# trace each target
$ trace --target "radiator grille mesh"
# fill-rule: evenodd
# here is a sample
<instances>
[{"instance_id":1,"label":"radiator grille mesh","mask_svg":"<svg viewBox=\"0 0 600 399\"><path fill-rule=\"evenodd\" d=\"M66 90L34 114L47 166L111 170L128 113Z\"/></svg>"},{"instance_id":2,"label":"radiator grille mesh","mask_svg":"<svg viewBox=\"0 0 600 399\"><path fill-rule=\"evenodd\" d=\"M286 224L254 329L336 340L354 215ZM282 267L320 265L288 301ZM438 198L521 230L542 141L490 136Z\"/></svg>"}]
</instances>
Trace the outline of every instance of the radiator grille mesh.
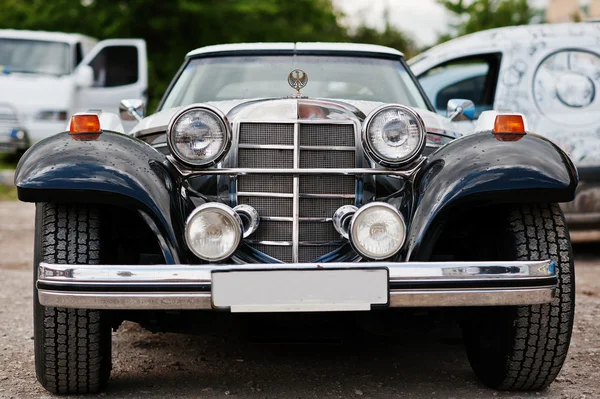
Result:
<instances>
[{"instance_id":1,"label":"radiator grille mesh","mask_svg":"<svg viewBox=\"0 0 600 399\"><path fill-rule=\"evenodd\" d=\"M244 148L243 144L250 145L272 145L287 146L294 145L294 124L241 123L239 132L238 167L267 169L282 168L293 168L295 150L297 154L300 168L311 168L324 169L324 174L299 176L299 217L330 218L341 205L354 204L354 198L303 198L302 194L325 194L329 195L354 194L356 185L355 176L335 176L326 174L326 169L335 168L355 168L355 151L346 149L320 148L303 149L302 146L319 147L355 147L354 124L298 124L299 147L294 150L288 149ZM305 242L298 247L298 262L310 262L338 248L342 244L322 245L327 243L341 242L341 237L335 230L331 222L312 222L300 220L298 224L298 242ZM293 242L293 221L271 221L262 219L258 230L248 238L248 244L254 248L284 262L293 262L293 246L271 245L253 242L260 241ZM244 193L294 193L294 176L278 175L249 175L237 176L237 191ZM282 198L271 196L238 195L238 203L251 205L256 209L261 217L293 217L293 198Z\"/></svg>"}]
</instances>

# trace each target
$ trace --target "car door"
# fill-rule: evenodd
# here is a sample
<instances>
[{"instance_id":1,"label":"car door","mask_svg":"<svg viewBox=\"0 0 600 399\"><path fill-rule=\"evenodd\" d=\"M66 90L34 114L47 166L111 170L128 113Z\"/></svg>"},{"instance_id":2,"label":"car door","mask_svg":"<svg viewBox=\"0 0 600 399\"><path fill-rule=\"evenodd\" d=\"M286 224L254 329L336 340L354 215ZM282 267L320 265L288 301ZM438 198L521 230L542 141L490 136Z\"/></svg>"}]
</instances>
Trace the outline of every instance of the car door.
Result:
<instances>
[{"instance_id":1,"label":"car door","mask_svg":"<svg viewBox=\"0 0 600 399\"><path fill-rule=\"evenodd\" d=\"M88 86L79 87L74 104L74 112L85 111L89 109L99 109L109 112L118 113L119 102L123 99L132 98L147 100L147 89L148 85L146 44L144 40L136 39L112 39L99 42L84 58L78 67L90 67L93 71L93 82ZM126 122L125 131L129 131L136 122Z\"/></svg>"},{"instance_id":2,"label":"car door","mask_svg":"<svg viewBox=\"0 0 600 399\"><path fill-rule=\"evenodd\" d=\"M472 100L475 105L475 111L474 120L484 111L494 109L496 92L502 58L501 53L488 53L460 57L443 61L419 73L417 77L425 92L439 114L446 116L446 105L449 100L457 98ZM474 121L459 121L454 123L456 128L463 133L470 133L474 126Z\"/></svg>"}]
</instances>

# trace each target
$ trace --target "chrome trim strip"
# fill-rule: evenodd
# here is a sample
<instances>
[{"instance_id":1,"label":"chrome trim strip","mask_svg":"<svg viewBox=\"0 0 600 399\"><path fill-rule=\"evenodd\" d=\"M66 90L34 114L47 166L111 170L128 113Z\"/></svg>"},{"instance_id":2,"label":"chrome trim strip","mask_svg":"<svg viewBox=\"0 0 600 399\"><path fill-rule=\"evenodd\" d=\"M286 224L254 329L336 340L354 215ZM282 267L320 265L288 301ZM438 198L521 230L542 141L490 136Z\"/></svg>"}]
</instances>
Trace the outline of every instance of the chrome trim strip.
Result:
<instances>
[{"instance_id":1,"label":"chrome trim strip","mask_svg":"<svg viewBox=\"0 0 600 399\"><path fill-rule=\"evenodd\" d=\"M508 306L528 305L548 303L552 301L555 295L555 288L551 287L530 287L532 288L513 289L509 290L501 289L477 290L424 290L404 291L392 290L390 293L390 307L430 307L495 306L499 305Z\"/></svg>"},{"instance_id":2,"label":"chrome trim strip","mask_svg":"<svg viewBox=\"0 0 600 399\"><path fill-rule=\"evenodd\" d=\"M356 147L346 146L300 146L301 151L302 150L324 150L343 151L356 151Z\"/></svg>"},{"instance_id":3,"label":"chrome trim strip","mask_svg":"<svg viewBox=\"0 0 600 399\"><path fill-rule=\"evenodd\" d=\"M304 194L300 194L300 198L342 198L353 199L356 197L355 194L312 194L302 193Z\"/></svg>"},{"instance_id":4,"label":"chrome trim strip","mask_svg":"<svg viewBox=\"0 0 600 399\"><path fill-rule=\"evenodd\" d=\"M238 197L242 196L249 197L269 197L288 198L292 198L294 194L292 193L282 193L260 192L246 192L238 191L237 196L238 194Z\"/></svg>"},{"instance_id":5,"label":"chrome trim strip","mask_svg":"<svg viewBox=\"0 0 600 399\"><path fill-rule=\"evenodd\" d=\"M160 142L162 143L151 144L152 147L157 148L164 148L168 146L169 145L165 142Z\"/></svg>"},{"instance_id":6,"label":"chrome trim strip","mask_svg":"<svg viewBox=\"0 0 600 399\"><path fill-rule=\"evenodd\" d=\"M232 168L211 169L193 170L187 169L176 161L171 155L166 156L184 178L197 175L228 175L232 176L258 174L298 175L321 175L325 174L334 175L387 175L401 177L408 179L412 178L426 160L426 157L422 157L409 168L401 170L366 168L334 169L314 168L302 169L298 168L282 169Z\"/></svg>"},{"instance_id":7,"label":"chrome trim strip","mask_svg":"<svg viewBox=\"0 0 600 399\"><path fill-rule=\"evenodd\" d=\"M259 240L245 239L244 242L251 244L255 244L273 246L293 246L295 242L291 241L263 241ZM346 241L340 241L319 242L307 241L298 241L298 246L340 246L346 243Z\"/></svg>"},{"instance_id":8,"label":"chrome trim strip","mask_svg":"<svg viewBox=\"0 0 600 399\"><path fill-rule=\"evenodd\" d=\"M300 205L299 196L300 192L299 183L299 176L295 175L293 178L293 215L292 238L293 245L292 246L292 262L297 263L299 259L299 211ZM299 134L299 123L294 123L294 150L293 163L294 169L300 169L300 154L299 143L300 139Z\"/></svg>"},{"instance_id":9,"label":"chrome trim strip","mask_svg":"<svg viewBox=\"0 0 600 399\"><path fill-rule=\"evenodd\" d=\"M239 144L238 148L245 149L263 149L284 150L293 150L295 146L291 145L276 145L254 144Z\"/></svg>"},{"instance_id":10,"label":"chrome trim strip","mask_svg":"<svg viewBox=\"0 0 600 399\"><path fill-rule=\"evenodd\" d=\"M317 222L321 223L332 222L333 218L329 218L313 217L301 217L298 219L302 222Z\"/></svg>"},{"instance_id":11,"label":"chrome trim strip","mask_svg":"<svg viewBox=\"0 0 600 399\"><path fill-rule=\"evenodd\" d=\"M332 222L333 218L310 217L300 217L299 220L301 222L312 222L325 223ZM268 216L264 216L259 218L262 220L267 221L274 221L291 222L293 221L293 217L286 217Z\"/></svg>"},{"instance_id":12,"label":"chrome trim strip","mask_svg":"<svg viewBox=\"0 0 600 399\"><path fill-rule=\"evenodd\" d=\"M291 246L294 244L290 241L277 241L255 240L247 239L243 242L250 244L255 244L271 246Z\"/></svg>"},{"instance_id":13,"label":"chrome trim strip","mask_svg":"<svg viewBox=\"0 0 600 399\"><path fill-rule=\"evenodd\" d=\"M260 219L266 221L274 221L291 222L293 221L293 217L286 217L268 216L261 216Z\"/></svg>"},{"instance_id":14,"label":"chrome trim strip","mask_svg":"<svg viewBox=\"0 0 600 399\"><path fill-rule=\"evenodd\" d=\"M455 306L509 306L551 302L557 285L544 282L548 279L557 277L554 261L473 262L419 262L397 263L375 262L356 263L216 265L78 265L40 263L37 283L40 304L47 306L99 309L211 309L210 288L213 271L258 270L317 270L330 268L341 269L388 268L390 284L396 284L390 291L390 307ZM434 282L440 284L440 289L428 289L410 288L412 283ZM192 290L181 291L182 284L204 285L206 291ZM474 288L443 288L445 283L449 285L465 283L475 284ZM154 290L147 292L130 290L135 287L151 286ZM493 282L494 286L490 288L477 288L476 283ZM93 287L112 287L109 292L92 290ZM179 291L168 291L179 286ZM406 287L396 288L406 282Z\"/></svg>"}]
</instances>

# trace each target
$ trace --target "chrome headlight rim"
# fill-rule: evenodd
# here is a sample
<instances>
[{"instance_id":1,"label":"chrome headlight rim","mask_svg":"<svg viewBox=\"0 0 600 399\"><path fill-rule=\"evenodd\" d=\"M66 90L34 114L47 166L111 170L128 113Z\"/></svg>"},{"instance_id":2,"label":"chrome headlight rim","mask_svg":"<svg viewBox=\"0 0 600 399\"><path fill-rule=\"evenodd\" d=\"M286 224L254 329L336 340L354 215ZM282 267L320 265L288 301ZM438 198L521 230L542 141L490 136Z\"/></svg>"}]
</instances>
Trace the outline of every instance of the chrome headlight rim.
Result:
<instances>
[{"instance_id":1,"label":"chrome headlight rim","mask_svg":"<svg viewBox=\"0 0 600 399\"><path fill-rule=\"evenodd\" d=\"M387 259L397 254L403 248L406 241L407 233L407 227L406 222L402 214L393 206L385 202L371 202L361 207L355 212L350 221L348 231L349 237L349 241L354 251L362 257L366 259L377 261ZM356 244L354 237L356 236L354 227L357 220L365 211L376 207L380 207L388 209L398 217L403 227L404 233L402 239L394 252L389 254L378 256L374 256L371 254L367 254Z\"/></svg>"},{"instance_id":2,"label":"chrome headlight rim","mask_svg":"<svg viewBox=\"0 0 600 399\"><path fill-rule=\"evenodd\" d=\"M238 248L242 240L244 232L243 223L239 215L230 207L224 204L216 202L209 202L196 207L191 213L186 220L184 231L186 244L189 250L197 257L205 261L212 262L216 262L224 260L232 256ZM207 210L207 209L211 209L221 213L230 218L234 225L240 226L235 231L236 235L236 239L230 250L218 257L208 257L203 254L198 252L191 244L190 229L191 223L198 214Z\"/></svg>"},{"instance_id":3,"label":"chrome headlight rim","mask_svg":"<svg viewBox=\"0 0 600 399\"><path fill-rule=\"evenodd\" d=\"M192 167L209 167L214 165L221 161L231 148L232 136L231 126L225 114L219 109L213 106L193 104L183 108L173 115L167 127L167 142L170 152L178 161L187 166ZM204 161L200 160L196 161L190 159L182 156L179 152L173 140L173 129L180 118L190 111L200 111L210 112L218 118L219 118L224 127L225 134L223 146L216 156L208 161Z\"/></svg>"},{"instance_id":4,"label":"chrome headlight rim","mask_svg":"<svg viewBox=\"0 0 600 399\"><path fill-rule=\"evenodd\" d=\"M394 169L407 165L417 159L422 153L426 144L426 130L425 125L420 115L411 108L400 104L386 104L372 110L367 116L364 121L361 133L361 142L365 153L371 160L384 167ZM408 114L416 120L420 133L418 146L407 156L403 159L399 161L387 159L379 154L374 148L368 137L368 131L373 120L382 112L389 109L398 109Z\"/></svg>"}]
</instances>

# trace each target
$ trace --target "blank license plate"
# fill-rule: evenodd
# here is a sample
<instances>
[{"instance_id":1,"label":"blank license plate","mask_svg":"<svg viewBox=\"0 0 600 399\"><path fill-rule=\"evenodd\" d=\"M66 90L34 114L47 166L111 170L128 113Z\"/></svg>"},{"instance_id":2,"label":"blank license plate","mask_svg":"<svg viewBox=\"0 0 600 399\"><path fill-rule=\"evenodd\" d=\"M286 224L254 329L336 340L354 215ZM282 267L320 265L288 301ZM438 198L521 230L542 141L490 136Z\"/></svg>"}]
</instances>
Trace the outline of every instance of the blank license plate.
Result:
<instances>
[{"instance_id":1,"label":"blank license plate","mask_svg":"<svg viewBox=\"0 0 600 399\"><path fill-rule=\"evenodd\" d=\"M388 269L313 269L307 270L212 271L212 305L217 308L230 308L231 312L283 312L338 311L361 311L370 310L372 305L387 305L389 297L388 286Z\"/></svg>"}]
</instances>

